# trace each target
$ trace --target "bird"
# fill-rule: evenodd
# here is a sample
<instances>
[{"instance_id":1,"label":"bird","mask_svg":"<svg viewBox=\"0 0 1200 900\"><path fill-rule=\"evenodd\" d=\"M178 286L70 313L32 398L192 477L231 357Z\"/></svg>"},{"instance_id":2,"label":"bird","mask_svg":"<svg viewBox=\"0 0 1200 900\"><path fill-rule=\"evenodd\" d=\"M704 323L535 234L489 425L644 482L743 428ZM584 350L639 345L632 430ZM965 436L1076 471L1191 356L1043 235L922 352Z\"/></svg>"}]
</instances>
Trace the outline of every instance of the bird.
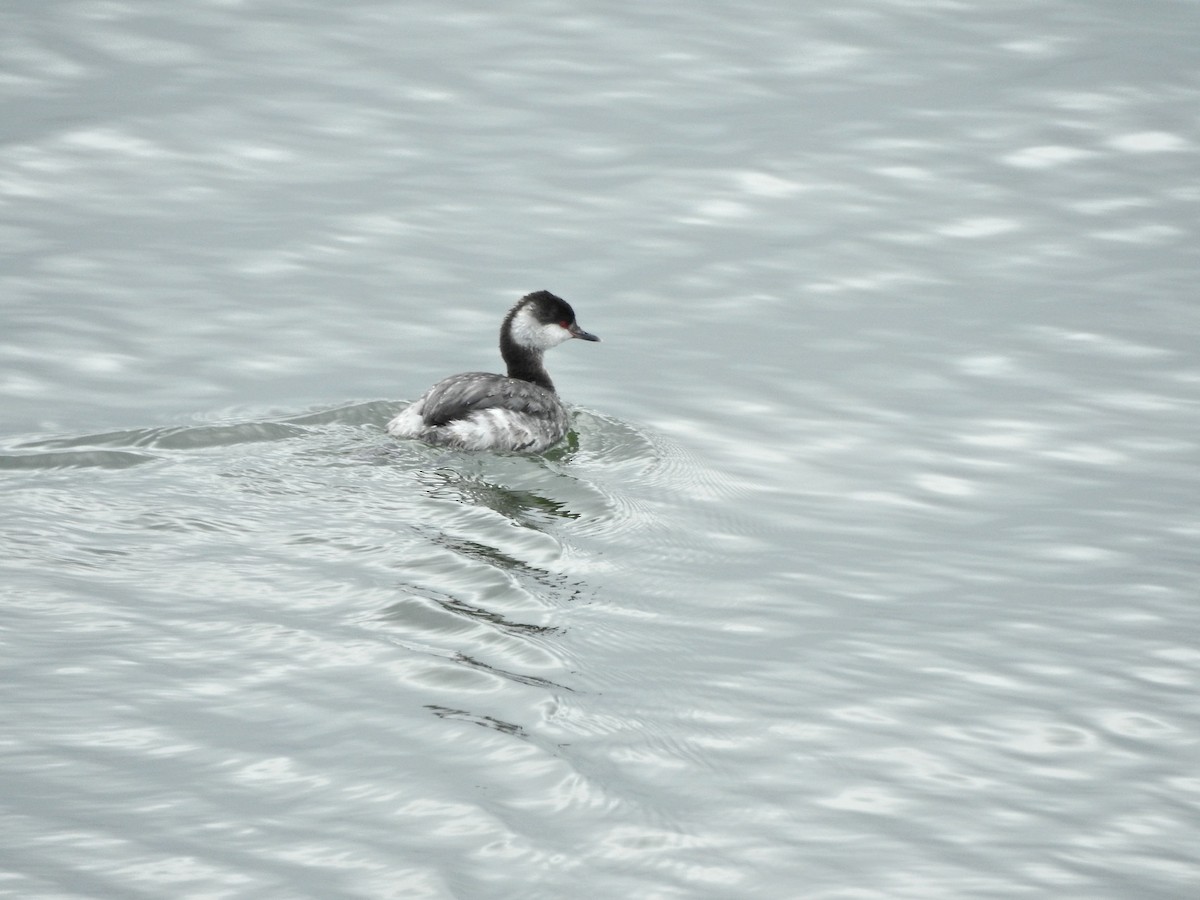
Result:
<instances>
[{"instance_id":1,"label":"bird","mask_svg":"<svg viewBox=\"0 0 1200 900\"><path fill-rule=\"evenodd\" d=\"M537 454L549 449L564 437L568 428L568 414L542 362L545 351L574 338L597 343L601 339L579 327L574 310L568 302L544 289L523 296L505 315L500 330L499 350L507 368L507 375L479 372L457 373L438 382L396 416L385 427L395 437L416 439L432 445L463 450L510 451Z\"/></svg>"}]
</instances>

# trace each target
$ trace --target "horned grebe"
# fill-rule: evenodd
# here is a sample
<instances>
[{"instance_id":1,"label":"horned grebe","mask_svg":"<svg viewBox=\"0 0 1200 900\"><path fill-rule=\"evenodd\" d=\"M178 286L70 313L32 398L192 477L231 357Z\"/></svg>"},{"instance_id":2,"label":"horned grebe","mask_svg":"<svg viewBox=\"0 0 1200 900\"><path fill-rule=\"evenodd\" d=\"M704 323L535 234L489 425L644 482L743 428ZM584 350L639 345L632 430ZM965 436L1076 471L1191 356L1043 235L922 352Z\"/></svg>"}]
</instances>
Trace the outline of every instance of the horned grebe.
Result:
<instances>
[{"instance_id":1,"label":"horned grebe","mask_svg":"<svg viewBox=\"0 0 1200 900\"><path fill-rule=\"evenodd\" d=\"M500 352L507 366L507 376L477 372L456 374L438 382L387 424L387 431L394 436L419 439L431 444L467 450L498 450L540 453L561 440L567 431L568 415L543 364L544 351L573 338L599 342L599 338L579 328L571 305L545 290L526 295L505 315L500 332Z\"/></svg>"}]
</instances>

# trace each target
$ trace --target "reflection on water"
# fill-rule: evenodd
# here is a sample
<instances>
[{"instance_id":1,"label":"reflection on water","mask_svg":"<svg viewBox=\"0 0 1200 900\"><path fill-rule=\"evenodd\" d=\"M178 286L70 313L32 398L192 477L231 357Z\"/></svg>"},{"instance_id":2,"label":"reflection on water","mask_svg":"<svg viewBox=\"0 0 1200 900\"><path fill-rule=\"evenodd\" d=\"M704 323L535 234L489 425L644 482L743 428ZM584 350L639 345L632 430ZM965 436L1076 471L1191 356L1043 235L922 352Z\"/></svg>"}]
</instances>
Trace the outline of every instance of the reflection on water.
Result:
<instances>
[{"instance_id":1,"label":"reflection on water","mask_svg":"<svg viewBox=\"0 0 1200 900\"><path fill-rule=\"evenodd\" d=\"M579 518L579 514L571 511L561 504L527 491L514 491L474 478L464 478L459 472L452 469L443 468L432 472L420 479L426 483L427 495L433 498L452 499L490 508L499 514L515 522L534 528L538 519L550 516L571 519Z\"/></svg>"}]
</instances>

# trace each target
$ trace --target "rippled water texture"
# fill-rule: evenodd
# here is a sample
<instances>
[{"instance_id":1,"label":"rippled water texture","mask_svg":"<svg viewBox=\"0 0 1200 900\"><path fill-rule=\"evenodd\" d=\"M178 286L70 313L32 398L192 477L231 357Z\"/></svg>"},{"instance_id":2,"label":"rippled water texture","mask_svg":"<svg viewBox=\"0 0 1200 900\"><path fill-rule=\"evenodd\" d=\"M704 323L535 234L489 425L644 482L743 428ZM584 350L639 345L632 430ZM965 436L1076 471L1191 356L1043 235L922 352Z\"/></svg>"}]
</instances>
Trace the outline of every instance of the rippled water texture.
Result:
<instances>
[{"instance_id":1,"label":"rippled water texture","mask_svg":"<svg viewBox=\"0 0 1200 900\"><path fill-rule=\"evenodd\" d=\"M1197 611L1200 431L1200 9L1195 2L856 2L824 10L779 2L620 8L598 3L77 2L0 11L0 718L0 897L555 898L1187 898L1200 882L1200 615ZM382 425L438 376L499 366L494 331L516 297L544 287L565 296L604 343L557 348L548 366L574 413L569 440L542 457L446 452L386 437Z\"/></svg>"}]
</instances>

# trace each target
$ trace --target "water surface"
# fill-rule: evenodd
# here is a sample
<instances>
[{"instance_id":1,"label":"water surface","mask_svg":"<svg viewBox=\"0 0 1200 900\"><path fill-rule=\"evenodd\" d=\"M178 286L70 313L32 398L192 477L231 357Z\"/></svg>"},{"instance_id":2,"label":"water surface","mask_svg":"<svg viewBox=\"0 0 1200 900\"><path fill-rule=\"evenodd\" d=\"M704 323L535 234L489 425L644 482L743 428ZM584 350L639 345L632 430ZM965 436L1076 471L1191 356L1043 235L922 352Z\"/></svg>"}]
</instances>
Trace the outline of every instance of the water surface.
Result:
<instances>
[{"instance_id":1,"label":"water surface","mask_svg":"<svg viewBox=\"0 0 1200 900\"><path fill-rule=\"evenodd\" d=\"M213 1L180 7L142 2L69 2L3 13L0 136L0 464L3 627L0 897L534 898L735 898L1184 897L1200 879L1200 847L1197 412L1200 407L1198 21L1195 3L856 3L825 12L777 2L617 10L604 4L394 5L358 0L329 7ZM566 344L547 359L575 417L569 441L542 457L449 453L387 438L382 424L438 376L498 366L494 333L508 304L542 287L568 297L601 345Z\"/></svg>"}]
</instances>

